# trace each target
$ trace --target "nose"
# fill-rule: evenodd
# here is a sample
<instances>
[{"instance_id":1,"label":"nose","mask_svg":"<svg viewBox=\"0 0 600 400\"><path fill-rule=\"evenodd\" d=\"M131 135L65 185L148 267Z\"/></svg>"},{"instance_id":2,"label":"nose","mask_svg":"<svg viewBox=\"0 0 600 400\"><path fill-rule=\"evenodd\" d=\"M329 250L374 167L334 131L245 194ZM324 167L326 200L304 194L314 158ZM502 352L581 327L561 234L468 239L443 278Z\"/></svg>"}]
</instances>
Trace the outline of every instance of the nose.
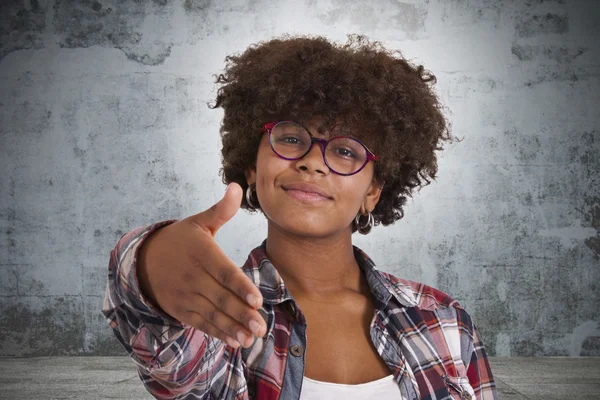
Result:
<instances>
[{"instance_id":1,"label":"nose","mask_svg":"<svg viewBox=\"0 0 600 400\"><path fill-rule=\"evenodd\" d=\"M330 171L324 160L324 143L315 140L310 150L305 156L300 159L296 161L296 167L301 170L309 172L315 172L323 174L329 173Z\"/></svg>"}]
</instances>

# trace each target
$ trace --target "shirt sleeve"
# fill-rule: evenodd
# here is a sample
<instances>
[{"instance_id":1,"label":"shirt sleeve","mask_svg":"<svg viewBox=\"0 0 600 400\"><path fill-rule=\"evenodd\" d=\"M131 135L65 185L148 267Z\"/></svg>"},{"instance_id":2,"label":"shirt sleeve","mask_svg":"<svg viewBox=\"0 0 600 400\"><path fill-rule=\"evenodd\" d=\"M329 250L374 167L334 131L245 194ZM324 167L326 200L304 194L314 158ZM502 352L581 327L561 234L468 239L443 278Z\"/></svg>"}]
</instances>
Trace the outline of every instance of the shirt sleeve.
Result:
<instances>
[{"instance_id":1,"label":"shirt sleeve","mask_svg":"<svg viewBox=\"0 0 600 400\"><path fill-rule=\"evenodd\" d=\"M202 398L206 392L210 391L210 383L218 367L224 364L218 361L224 356L226 346L220 340L190 326L184 324L155 307L141 292L136 273L136 264L139 249L149 235L176 220L167 220L133 230L123 235L110 255L107 286L102 312L118 340L137 365L140 377L147 390L157 399L176 399L193 389L194 394Z\"/></svg>"},{"instance_id":2,"label":"shirt sleeve","mask_svg":"<svg viewBox=\"0 0 600 400\"><path fill-rule=\"evenodd\" d=\"M470 361L467 368L467 375L470 384L474 391L475 399L480 400L498 400L497 388L493 376L485 348L478 331L472 319L471 324L472 348Z\"/></svg>"}]
</instances>

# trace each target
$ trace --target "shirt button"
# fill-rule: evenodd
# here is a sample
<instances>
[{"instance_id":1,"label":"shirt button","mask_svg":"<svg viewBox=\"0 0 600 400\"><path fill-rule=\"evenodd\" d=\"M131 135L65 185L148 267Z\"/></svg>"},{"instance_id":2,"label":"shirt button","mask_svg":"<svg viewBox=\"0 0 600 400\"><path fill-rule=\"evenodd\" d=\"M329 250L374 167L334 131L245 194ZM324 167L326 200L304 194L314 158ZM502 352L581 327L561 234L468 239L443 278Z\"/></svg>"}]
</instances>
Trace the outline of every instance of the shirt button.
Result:
<instances>
[{"instance_id":1,"label":"shirt button","mask_svg":"<svg viewBox=\"0 0 600 400\"><path fill-rule=\"evenodd\" d=\"M301 346L297 345L292 345L290 348L290 352L293 356L297 357L301 357L304 353L304 349Z\"/></svg>"}]
</instances>

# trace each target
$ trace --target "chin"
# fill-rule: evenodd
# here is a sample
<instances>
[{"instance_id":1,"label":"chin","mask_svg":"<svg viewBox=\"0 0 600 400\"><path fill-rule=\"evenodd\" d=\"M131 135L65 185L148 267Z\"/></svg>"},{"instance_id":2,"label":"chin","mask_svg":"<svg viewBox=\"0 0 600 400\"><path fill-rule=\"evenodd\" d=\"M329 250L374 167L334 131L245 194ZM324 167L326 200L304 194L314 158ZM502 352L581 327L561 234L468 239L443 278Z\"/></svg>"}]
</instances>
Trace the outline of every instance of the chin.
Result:
<instances>
[{"instance_id":1,"label":"chin","mask_svg":"<svg viewBox=\"0 0 600 400\"><path fill-rule=\"evenodd\" d=\"M321 217L317 222L312 218L300 218L297 216L288 216L290 215L277 218L269 218L269 223L273 224L281 231L295 236L307 238L320 238L329 237L338 233L344 228L342 227L335 227L335 224L327 223L325 219Z\"/></svg>"}]
</instances>

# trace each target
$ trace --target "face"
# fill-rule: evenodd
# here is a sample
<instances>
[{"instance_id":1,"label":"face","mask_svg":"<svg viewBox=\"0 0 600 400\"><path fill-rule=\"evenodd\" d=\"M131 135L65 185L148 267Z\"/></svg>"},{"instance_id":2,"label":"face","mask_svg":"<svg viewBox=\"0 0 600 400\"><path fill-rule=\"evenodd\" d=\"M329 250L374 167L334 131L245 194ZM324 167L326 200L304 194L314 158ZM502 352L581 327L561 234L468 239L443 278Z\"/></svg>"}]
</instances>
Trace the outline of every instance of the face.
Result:
<instances>
[{"instance_id":1,"label":"face","mask_svg":"<svg viewBox=\"0 0 600 400\"><path fill-rule=\"evenodd\" d=\"M326 237L344 232L351 233L351 224L359 211L365 213L374 209L381 191L373 178L374 174L373 161L369 162L360 172L349 176L338 175L330 170L323 160L322 147L315 143L308 154L298 160L284 160L273 152L270 145L268 132L264 132L262 136L257 155L256 168L248 171L248 184L256 183L257 196L263 211L271 224L275 224L277 228L298 236L307 237ZM318 119L305 124L314 136L326 139L331 136L329 131L318 133Z\"/></svg>"}]
</instances>

